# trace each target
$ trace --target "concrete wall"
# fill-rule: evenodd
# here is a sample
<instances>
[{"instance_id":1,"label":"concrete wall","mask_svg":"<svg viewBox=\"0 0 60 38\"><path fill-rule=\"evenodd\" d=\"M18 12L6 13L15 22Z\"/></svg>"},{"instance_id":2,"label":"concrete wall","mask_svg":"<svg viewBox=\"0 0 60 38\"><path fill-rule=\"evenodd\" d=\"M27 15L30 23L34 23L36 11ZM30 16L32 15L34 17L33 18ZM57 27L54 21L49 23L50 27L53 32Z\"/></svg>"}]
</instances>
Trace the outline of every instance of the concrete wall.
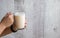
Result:
<instances>
[{"instance_id":1,"label":"concrete wall","mask_svg":"<svg viewBox=\"0 0 60 38\"><path fill-rule=\"evenodd\" d=\"M12 11L13 13L14 7L14 0L9 0L11 1L5 0L0 0L0 21L4 15L9 11Z\"/></svg>"},{"instance_id":2,"label":"concrete wall","mask_svg":"<svg viewBox=\"0 0 60 38\"><path fill-rule=\"evenodd\" d=\"M25 13L26 13L26 18L27 18L27 28L23 30L19 30L18 32L15 33L11 33L11 34L7 35L2 38L60 38L59 34L60 35L60 1L59 0L24 0L24 8L23 7L22 8L20 8L21 11L24 11L25 10ZM16 2L18 2L18 0L17 1L16 0L1 0L0 5L1 8L0 8L0 19L2 19L2 18L6 14L6 12L10 11L15 12L13 11L14 10L14 1ZM17 5L16 3L15 5ZM23 2L23 1L22 1ZM22 9L22 10L21 9Z\"/></svg>"},{"instance_id":3,"label":"concrete wall","mask_svg":"<svg viewBox=\"0 0 60 38\"><path fill-rule=\"evenodd\" d=\"M44 30L44 38L60 38L60 0L46 0L46 8L45 17Z\"/></svg>"}]
</instances>

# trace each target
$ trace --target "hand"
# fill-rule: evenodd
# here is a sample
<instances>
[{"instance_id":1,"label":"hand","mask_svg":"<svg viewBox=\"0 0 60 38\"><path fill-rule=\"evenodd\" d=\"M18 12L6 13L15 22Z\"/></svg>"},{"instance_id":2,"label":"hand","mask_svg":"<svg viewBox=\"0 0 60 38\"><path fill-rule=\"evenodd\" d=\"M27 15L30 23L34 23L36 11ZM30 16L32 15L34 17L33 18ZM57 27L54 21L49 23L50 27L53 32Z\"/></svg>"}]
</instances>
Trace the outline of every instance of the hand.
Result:
<instances>
[{"instance_id":1,"label":"hand","mask_svg":"<svg viewBox=\"0 0 60 38\"><path fill-rule=\"evenodd\" d=\"M26 29L27 22L25 19L25 27Z\"/></svg>"},{"instance_id":2,"label":"hand","mask_svg":"<svg viewBox=\"0 0 60 38\"><path fill-rule=\"evenodd\" d=\"M1 23L6 27L8 27L12 25L14 21L13 16L13 15L10 11L9 14L8 12L2 20Z\"/></svg>"}]
</instances>

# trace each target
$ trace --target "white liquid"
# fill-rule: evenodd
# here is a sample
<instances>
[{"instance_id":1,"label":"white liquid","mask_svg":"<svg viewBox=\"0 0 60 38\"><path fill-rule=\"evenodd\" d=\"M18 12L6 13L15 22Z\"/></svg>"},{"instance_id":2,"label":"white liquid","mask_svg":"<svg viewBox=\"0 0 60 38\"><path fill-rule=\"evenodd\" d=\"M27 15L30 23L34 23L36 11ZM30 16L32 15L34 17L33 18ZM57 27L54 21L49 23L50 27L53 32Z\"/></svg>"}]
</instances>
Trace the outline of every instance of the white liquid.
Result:
<instances>
[{"instance_id":1,"label":"white liquid","mask_svg":"<svg viewBox=\"0 0 60 38\"><path fill-rule=\"evenodd\" d=\"M21 13L17 12L17 14L16 12L14 16L15 22L15 24L18 29L24 28L25 24L25 13Z\"/></svg>"}]
</instances>

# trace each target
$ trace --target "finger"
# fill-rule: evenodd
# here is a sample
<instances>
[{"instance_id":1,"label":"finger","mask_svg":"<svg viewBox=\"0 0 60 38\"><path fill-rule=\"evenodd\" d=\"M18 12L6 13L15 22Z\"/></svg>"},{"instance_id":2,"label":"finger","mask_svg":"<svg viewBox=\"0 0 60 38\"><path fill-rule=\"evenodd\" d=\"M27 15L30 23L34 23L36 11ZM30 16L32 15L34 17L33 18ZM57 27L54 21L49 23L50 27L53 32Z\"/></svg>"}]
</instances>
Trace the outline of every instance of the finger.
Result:
<instances>
[{"instance_id":1,"label":"finger","mask_svg":"<svg viewBox=\"0 0 60 38\"><path fill-rule=\"evenodd\" d=\"M26 28L26 23L24 27Z\"/></svg>"},{"instance_id":2,"label":"finger","mask_svg":"<svg viewBox=\"0 0 60 38\"><path fill-rule=\"evenodd\" d=\"M9 17L13 17L13 14L10 12L8 12L7 15Z\"/></svg>"},{"instance_id":3,"label":"finger","mask_svg":"<svg viewBox=\"0 0 60 38\"><path fill-rule=\"evenodd\" d=\"M3 17L7 17L8 16L8 12L7 14Z\"/></svg>"},{"instance_id":4,"label":"finger","mask_svg":"<svg viewBox=\"0 0 60 38\"><path fill-rule=\"evenodd\" d=\"M27 24L25 21L25 28Z\"/></svg>"},{"instance_id":5,"label":"finger","mask_svg":"<svg viewBox=\"0 0 60 38\"><path fill-rule=\"evenodd\" d=\"M26 26L27 22L25 19L25 24Z\"/></svg>"},{"instance_id":6,"label":"finger","mask_svg":"<svg viewBox=\"0 0 60 38\"><path fill-rule=\"evenodd\" d=\"M6 14L10 15L13 13L9 12Z\"/></svg>"},{"instance_id":7,"label":"finger","mask_svg":"<svg viewBox=\"0 0 60 38\"><path fill-rule=\"evenodd\" d=\"M13 15L9 15L9 17L12 21L13 19Z\"/></svg>"},{"instance_id":8,"label":"finger","mask_svg":"<svg viewBox=\"0 0 60 38\"><path fill-rule=\"evenodd\" d=\"M9 15L9 20L10 18L12 22L14 22L14 18L13 15Z\"/></svg>"},{"instance_id":9,"label":"finger","mask_svg":"<svg viewBox=\"0 0 60 38\"><path fill-rule=\"evenodd\" d=\"M25 24L27 24L26 21Z\"/></svg>"},{"instance_id":10,"label":"finger","mask_svg":"<svg viewBox=\"0 0 60 38\"><path fill-rule=\"evenodd\" d=\"M10 13L8 11L6 15L5 16L5 17L9 17Z\"/></svg>"}]
</instances>

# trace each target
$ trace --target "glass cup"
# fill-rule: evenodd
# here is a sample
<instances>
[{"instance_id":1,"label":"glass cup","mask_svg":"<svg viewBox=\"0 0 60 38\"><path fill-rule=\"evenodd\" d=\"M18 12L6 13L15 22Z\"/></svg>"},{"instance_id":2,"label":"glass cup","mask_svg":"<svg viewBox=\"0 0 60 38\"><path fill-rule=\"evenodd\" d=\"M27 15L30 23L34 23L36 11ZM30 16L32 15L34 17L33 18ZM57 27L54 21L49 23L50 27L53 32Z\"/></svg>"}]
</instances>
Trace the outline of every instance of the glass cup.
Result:
<instances>
[{"instance_id":1,"label":"glass cup","mask_svg":"<svg viewBox=\"0 0 60 38\"><path fill-rule=\"evenodd\" d=\"M14 23L13 27L14 25L13 29L18 30L24 29L25 27L25 13L21 12L17 12L15 13L14 14ZM14 29L14 27L15 27L15 28Z\"/></svg>"}]
</instances>

